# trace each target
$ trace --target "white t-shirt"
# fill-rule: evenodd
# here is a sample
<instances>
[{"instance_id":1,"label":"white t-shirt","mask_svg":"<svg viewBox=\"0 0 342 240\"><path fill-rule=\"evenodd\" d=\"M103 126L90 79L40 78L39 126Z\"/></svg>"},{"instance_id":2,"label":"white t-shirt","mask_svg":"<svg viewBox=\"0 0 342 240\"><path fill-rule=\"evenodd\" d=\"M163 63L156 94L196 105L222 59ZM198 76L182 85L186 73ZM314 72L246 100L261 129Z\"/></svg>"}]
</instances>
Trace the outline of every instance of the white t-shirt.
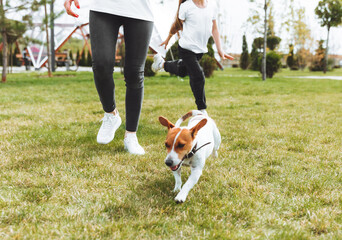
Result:
<instances>
[{"instance_id":1,"label":"white t-shirt","mask_svg":"<svg viewBox=\"0 0 342 240\"><path fill-rule=\"evenodd\" d=\"M208 0L206 8L200 8L196 6L193 0L188 0L181 4L179 12L179 19L184 20L183 29L179 42L179 45L183 48L191 51L195 53L205 53L208 51L207 46L208 41L212 33L213 20L216 20L217 13L217 9L216 4L213 0Z\"/></svg>"},{"instance_id":2,"label":"white t-shirt","mask_svg":"<svg viewBox=\"0 0 342 240\"><path fill-rule=\"evenodd\" d=\"M150 4L150 0L91 0L90 10L107 13L119 16L149 21L153 21L153 15Z\"/></svg>"}]
</instances>

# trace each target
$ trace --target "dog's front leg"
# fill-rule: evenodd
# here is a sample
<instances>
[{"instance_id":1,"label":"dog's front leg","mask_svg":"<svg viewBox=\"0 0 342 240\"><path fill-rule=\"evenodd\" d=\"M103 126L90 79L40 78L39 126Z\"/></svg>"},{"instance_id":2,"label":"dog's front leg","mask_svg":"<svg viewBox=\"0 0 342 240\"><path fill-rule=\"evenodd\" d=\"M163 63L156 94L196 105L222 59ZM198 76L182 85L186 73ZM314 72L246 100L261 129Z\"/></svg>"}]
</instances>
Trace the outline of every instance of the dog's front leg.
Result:
<instances>
[{"instance_id":1,"label":"dog's front leg","mask_svg":"<svg viewBox=\"0 0 342 240\"><path fill-rule=\"evenodd\" d=\"M182 188L176 197L175 200L177 203L181 203L185 201L187 196L189 192L198 181L200 177L202 174L202 167L192 167L191 169L191 173L188 180L187 181L183 186Z\"/></svg>"},{"instance_id":2,"label":"dog's front leg","mask_svg":"<svg viewBox=\"0 0 342 240\"><path fill-rule=\"evenodd\" d=\"M181 177L181 169L180 167L177 171L173 171L173 173L175 180L175 187L173 191L174 192L180 191L181 189L182 182Z\"/></svg>"}]
</instances>

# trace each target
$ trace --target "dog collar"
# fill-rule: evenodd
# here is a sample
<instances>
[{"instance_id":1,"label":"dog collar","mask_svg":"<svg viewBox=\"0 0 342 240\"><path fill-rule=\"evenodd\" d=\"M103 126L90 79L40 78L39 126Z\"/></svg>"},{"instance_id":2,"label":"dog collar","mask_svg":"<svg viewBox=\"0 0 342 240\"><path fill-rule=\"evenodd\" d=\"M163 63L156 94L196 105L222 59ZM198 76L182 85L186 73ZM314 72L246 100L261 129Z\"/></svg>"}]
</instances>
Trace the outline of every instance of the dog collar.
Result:
<instances>
[{"instance_id":1,"label":"dog collar","mask_svg":"<svg viewBox=\"0 0 342 240\"><path fill-rule=\"evenodd\" d=\"M188 159L194 156L196 152L205 146L210 144L212 142L209 142L205 144L198 148L197 147L197 143L196 143L190 152L183 157L182 161L186 159Z\"/></svg>"}]
</instances>

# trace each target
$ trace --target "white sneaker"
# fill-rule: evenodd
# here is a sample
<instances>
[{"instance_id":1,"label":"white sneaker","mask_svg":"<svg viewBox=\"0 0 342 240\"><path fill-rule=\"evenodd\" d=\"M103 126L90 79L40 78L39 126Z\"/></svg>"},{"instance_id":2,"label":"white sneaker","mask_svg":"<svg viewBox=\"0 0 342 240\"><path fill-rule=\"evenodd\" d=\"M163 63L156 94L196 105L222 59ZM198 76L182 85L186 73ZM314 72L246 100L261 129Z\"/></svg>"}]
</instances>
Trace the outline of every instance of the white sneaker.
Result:
<instances>
[{"instance_id":1,"label":"white sneaker","mask_svg":"<svg viewBox=\"0 0 342 240\"><path fill-rule=\"evenodd\" d=\"M198 110L201 111L204 115L208 116L208 114L206 110L204 109L200 109L202 110Z\"/></svg>"},{"instance_id":2,"label":"white sneaker","mask_svg":"<svg viewBox=\"0 0 342 240\"><path fill-rule=\"evenodd\" d=\"M145 153L144 149L139 145L138 140L136 134L132 133L129 133L128 135L127 133L124 139L124 147L129 153L137 155L144 155Z\"/></svg>"},{"instance_id":3,"label":"white sneaker","mask_svg":"<svg viewBox=\"0 0 342 240\"><path fill-rule=\"evenodd\" d=\"M122 121L120 117L118 111L115 115L111 113L105 113L103 119L101 120L102 122L102 124L99 130L97 137L97 142L100 144L107 144L113 140L115 133L115 132L119 127L120 126Z\"/></svg>"},{"instance_id":4,"label":"white sneaker","mask_svg":"<svg viewBox=\"0 0 342 240\"><path fill-rule=\"evenodd\" d=\"M163 65L165 61L164 60L160 54L156 54L154 57L154 61L151 67L152 71L156 72L162 69L163 69Z\"/></svg>"}]
</instances>

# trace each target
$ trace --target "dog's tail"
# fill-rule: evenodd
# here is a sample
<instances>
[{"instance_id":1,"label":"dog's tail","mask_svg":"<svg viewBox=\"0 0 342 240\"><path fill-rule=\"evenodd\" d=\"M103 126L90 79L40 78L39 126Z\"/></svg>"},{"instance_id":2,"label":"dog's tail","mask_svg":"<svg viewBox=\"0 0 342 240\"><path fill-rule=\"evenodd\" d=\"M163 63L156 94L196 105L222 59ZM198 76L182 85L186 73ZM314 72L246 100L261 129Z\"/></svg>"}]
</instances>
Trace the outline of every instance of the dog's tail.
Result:
<instances>
[{"instance_id":1,"label":"dog's tail","mask_svg":"<svg viewBox=\"0 0 342 240\"><path fill-rule=\"evenodd\" d=\"M204 115L204 113L198 110L193 110L187 113L179 119L177 121L175 125L175 127L181 127L179 126L183 123L182 122L191 117L199 115Z\"/></svg>"}]
</instances>

